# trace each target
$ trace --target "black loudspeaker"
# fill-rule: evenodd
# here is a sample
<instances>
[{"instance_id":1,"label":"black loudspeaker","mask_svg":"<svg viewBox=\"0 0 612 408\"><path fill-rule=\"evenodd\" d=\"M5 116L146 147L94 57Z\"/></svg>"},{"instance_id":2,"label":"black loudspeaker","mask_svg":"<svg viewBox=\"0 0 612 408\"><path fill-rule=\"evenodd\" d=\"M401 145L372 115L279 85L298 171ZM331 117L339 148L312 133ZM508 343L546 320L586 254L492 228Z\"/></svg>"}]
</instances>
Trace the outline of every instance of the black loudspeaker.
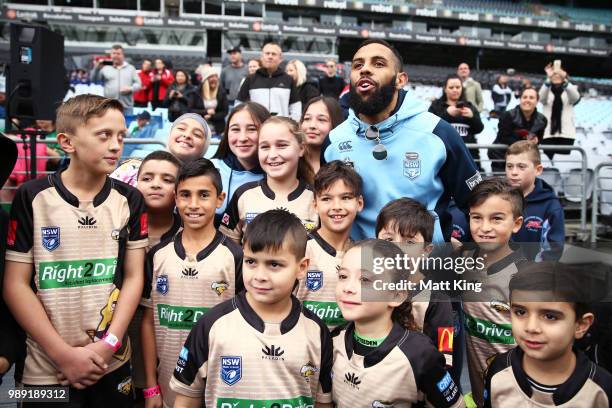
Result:
<instances>
[{"instance_id":1,"label":"black loudspeaker","mask_svg":"<svg viewBox=\"0 0 612 408\"><path fill-rule=\"evenodd\" d=\"M10 27L10 61L6 92L8 108L7 116L27 121L38 119L55 120L56 109L61 103L66 93L66 77L64 65L64 40L63 36L52 31L48 28L40 25L13 23Z\"/></svg>"}]
</instances>

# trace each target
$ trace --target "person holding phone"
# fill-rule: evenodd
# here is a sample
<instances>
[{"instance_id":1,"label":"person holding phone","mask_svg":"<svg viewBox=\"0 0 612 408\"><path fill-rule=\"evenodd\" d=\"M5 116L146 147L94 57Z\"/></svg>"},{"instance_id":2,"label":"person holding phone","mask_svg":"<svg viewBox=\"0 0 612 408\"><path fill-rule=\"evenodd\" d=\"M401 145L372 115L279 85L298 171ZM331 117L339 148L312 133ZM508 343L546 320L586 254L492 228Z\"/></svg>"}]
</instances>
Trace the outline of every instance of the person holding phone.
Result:
<instances>
[{"instance_id":1,"label":"person holding phone","mask_svg":"<svg viewBox=\"0 0 612 408\"><path fill-rule=\"evenodd\" d=\"M141 89L142 86L140 78L134 66L125 61L125 56L123 48L119 43L112 46L110 53L110 62L106 59L98 61L91 73L91 78L92 82L96 82L100 81L104 83L104 96L108 98L118 99L127 110L125 114L129 114L134 104L133 94Z\"/></svg>"},{"instance_id":2,"label":"person holding phone","mask_svg":"<svg viewBox=\"0 0 612 408\"><path fill-rule=\"evenodd\" d=\"M547 78L538 92L543 107L542 112L548 119L548 125L544 133L542 144L563 145L573 145L576 135L574 106L579 102L581 97L577 86L571 83L567 72L562 69L560 60L556 60L553 64L549 64L544 68ZM569 151L563 151L547 150L546 153L552 161L554 154L569 154Z\"/></svg>"},{"instance_id":3,"label":"person holding phone","mask_svg":"<svg viewBox=\"0 0 612 408\"><path fill-rule=\"evenodd\" d=\"M447 77L443 88L443 92L442 96L433 102L429 108L429 112L433 113L446 121L455 128L465 143L476 143L475 135L481 132L484 128L478 111L476 107L465 99L464 91L461 78L457 75L453 74ZM470 149L470 153L478 166L479 171L482 171L478 149Z\"/></svg>"}]
</instances>

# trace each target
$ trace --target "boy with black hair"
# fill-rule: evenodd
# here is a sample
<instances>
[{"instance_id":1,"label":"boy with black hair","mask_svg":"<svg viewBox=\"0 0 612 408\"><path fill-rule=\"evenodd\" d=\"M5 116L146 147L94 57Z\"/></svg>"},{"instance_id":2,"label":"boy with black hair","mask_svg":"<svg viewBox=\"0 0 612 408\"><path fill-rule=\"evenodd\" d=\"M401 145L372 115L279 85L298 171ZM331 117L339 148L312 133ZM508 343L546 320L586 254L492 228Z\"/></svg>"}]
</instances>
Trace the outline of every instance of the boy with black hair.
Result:
<instances>
[{"instance_id":1,"label":"boy with black hair","mask_svg":"<svg viewBox=\"0 0 612 408\"><path fill-rule=\"evenodd\" d=\"M151 298L143 303L147 308L143 317L142 328L143 351L146 377L145 399L152 401L148 404L163 402L164 406L172 407L176 395L169 387L169 382L182 345L193 326L209 309L242 291L242 248L214 228L215 210L221 206L225 198L219 172L209 160L202 158L185 164L181 169L176 180L176 206L183 223L183 229L170 240L163 241L149 252L145 268L148 283L145 289L145 298Z\"/></svg>"},{"instance_id":2,"label":"boy with black hair","mask_svg":"<svg viewBox=\"0 0 612 408\"><path fill-rule=\"evenodd\" d=\"M160 242L172 238L182 226L182 222L178 213L174 211L175 205L175 196L174 192L176 180L181 164L179 160L169 152L159 150L148 154L142 161L138 169L136 187L143 195L145 201L148 223L149 242L147 252ZM138 307L128 328L128 333L132 343L132 356L131 360L133 385L137 402L143 402L143 395L142 391L146 386L146 380L143 357L141 334L141 326L145 308L141 303Z\"/></svg>"},{"instance_id":3,"label":"boy with black hair","mask_svg":"<svg viewBox=\"0 0 612 408\"><path fill-rule=\"evenodd\" d=\"M320 228L310 233L306 251L306 255L310 261L305 279L301 280L297 293L297 297L304 305L322 319L330 330L345 322L335 299L335 288L337 281L337 272L347 245L350 241L350 233L353 222L358 212L363 208L362 187L361 177L357 174L351 166L341 161L334 161L322 166L315 178L314 185L314 205L319 217L321 224Z\"/></svg>"},{"instance_id":4,"label":"boy with black hair","mask_svg":"<svg viewBox=\"0 0 612 408\"><path fill-rule=\"evenodd\" d=\"M477 248L463 250L462 257L474 259L474 268L466 270L463 275L457 275L457 279L481 285L480 290L465 290L462 294L465 329L465 337L472 396L478 407L483 405L484 374L489 360L497 354L505 352L514 346L515 342L511 332L508 284L512 275L518 271L518 265L526 260L521 253L513 251L509 245L511 235L517 232L522 225L523 197L519 189L512 186L500 176L484 180L473 189L468 200L470 229Z\"/></svg>"},{"instance_id":5,"label":"boy with black hair","mask_svg":"<svg viewBox=\"0 0 612 408\"><path fill-rule=\"evenodd\" d=\"M526 140L516 142L509 146L506 152L506 177L513 186L520 188L525 199L525 207L523 212L524 222L519 231L512 236L513 241L520 243L535 243L528 245L522 245L525 256L529 259L539 259L552 260L560 258L565 240L564 217L563 208L553 188L543 180L539 178L543 171L539 149L536 143Z\"/></svg>"},{"instance_id":6,"label":"boy with black hair","mask_svg":"<svg viewBox=\"0 0 612 408\"><path fill-rule=\"evenodd\" d=\"M509 286L511 309L512 332L518 346L494 359L487 370L485 395L485 407L530 406L565 406L575 408L608 408L612 401L612 374L590 360L574 346L574 341L583 338L595 318L585 301L589 295L584 292L586 274L576 267L550 262L539 262L526 265L510 280Z\"/></svg>"},{"instance_id":7,"label":"boy with black hair","mask_svg":"<svg viewBox=\"0 0 612 408\"><path fill-rule=\"evenodd\" d=\"M404 197L389 202L382 209L376 220L376 238L401 244L400 247L414 257L428 254L432 249L431 242L433 235L435 221L433 215L418 201ZM429 337L440 352L444 354L447 366L452 366L453 346L454 340L453 313L449 297L441 292L426 289L418 292L411 291L412 308L411 312L415 323L420 330ZM411 275L411 279L415 282L431 279L420 268Z\"/></svg>"},{"instance_id":8,"label":"boy with black hair","mask_svg":"<svg viewBox=\"0 0 612 408\"><path fill-rule=\"evenodd\" d=\"M305 277L309 262L305 256L306 250L307 234L300 220L286 210L270 210L255 217L246 231L244 245L243 275L246 291L210 310L192 330L179 356L170 386L178 394L175 407L199 407L203 397L206 406L306 406L331 407L331 385L332 345L328 329L316 315L302 306L292 294L296 280Z\"/></svg>"},{"instance_id":9,"label":"boy with black hair","mask_svg":"<svg viewBox=\"0 0 612 408\"><path fill-rule=\"evenodd\" d=\"M142 195L134 188L108 177L118 163L125 135L127 131L122 106L118 101L94 95L81 95L64 102L57 110L58 143L71 159L68 168L51 176L27 182L18 190L11 209L4 291L5 300L19 323L28 334L23 383L27 385L71 385L70 401L74 406L105 407L131 406L130 343L125 332L142 295L144 255L147 244L147 219Z\"/></svg>"},{"instance_id":10,"label":"boy with black hair","mask_svg":"<svg viewBox=\"0 0 612 408\"><path fill-rule=\"evenodd\" d=\"M148 154L141 162L137 175L137 188L144 196L149 222L149 250L160 242L170 238L178 232L182 224L179 214L175 210L175 190L177 178L182 165L181 161L169 152L160 150Z\"/></svg>"}]
</instances>

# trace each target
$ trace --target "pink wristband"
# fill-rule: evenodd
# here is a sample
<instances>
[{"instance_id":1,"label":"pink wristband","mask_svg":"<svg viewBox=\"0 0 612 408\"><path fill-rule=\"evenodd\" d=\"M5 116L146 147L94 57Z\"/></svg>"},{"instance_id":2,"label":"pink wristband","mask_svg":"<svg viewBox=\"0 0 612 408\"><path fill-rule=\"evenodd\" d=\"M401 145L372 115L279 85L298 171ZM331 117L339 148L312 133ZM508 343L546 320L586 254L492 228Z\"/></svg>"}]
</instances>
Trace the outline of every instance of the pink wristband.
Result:
<instances>
[{"instance_id":1,"label":"pink wristband","mask_svg":"<svg viewBox=\"0 0 612 408\"><path fill-rule=\"evenodd\" d=\"M107 331L105 335L103 336L102 341L116 352L121 348L122 344L120 340L113 334Z\"/></svg>"},{"instance_id":2,"label":"pink wristband","mask_svg":"<svg viewBox=\"0 0 612 408\"><path fill-rule=\"evenodd\" d=\"M161 394L160 386L158 385L156 385L156 386L144 389L143 390L144 398L147 399L148 399Z\"/></svg>"}]
</instances>

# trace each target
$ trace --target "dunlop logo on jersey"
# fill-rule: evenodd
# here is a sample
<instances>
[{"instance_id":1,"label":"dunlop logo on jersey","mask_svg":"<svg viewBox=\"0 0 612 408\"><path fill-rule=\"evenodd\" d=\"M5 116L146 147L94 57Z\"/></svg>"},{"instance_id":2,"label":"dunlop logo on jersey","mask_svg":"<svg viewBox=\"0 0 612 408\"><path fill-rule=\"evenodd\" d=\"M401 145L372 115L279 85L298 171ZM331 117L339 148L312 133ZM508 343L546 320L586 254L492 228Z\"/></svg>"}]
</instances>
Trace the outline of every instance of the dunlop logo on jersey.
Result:
<instances>
[{"instance_id":1,"label":"dunlop logo on jersey","mask_svg":"<svg viewBox=\"0 0 612 408\"><path fill-rule=\"evenodd\" d=\"M40 289L49 289L79 287L112 283L114 279L117 262L117 258L102 258L104 259L81 260L46 262L41 262L39 266L39 272L38 276Z\"/></svg>"}]
</instances>

